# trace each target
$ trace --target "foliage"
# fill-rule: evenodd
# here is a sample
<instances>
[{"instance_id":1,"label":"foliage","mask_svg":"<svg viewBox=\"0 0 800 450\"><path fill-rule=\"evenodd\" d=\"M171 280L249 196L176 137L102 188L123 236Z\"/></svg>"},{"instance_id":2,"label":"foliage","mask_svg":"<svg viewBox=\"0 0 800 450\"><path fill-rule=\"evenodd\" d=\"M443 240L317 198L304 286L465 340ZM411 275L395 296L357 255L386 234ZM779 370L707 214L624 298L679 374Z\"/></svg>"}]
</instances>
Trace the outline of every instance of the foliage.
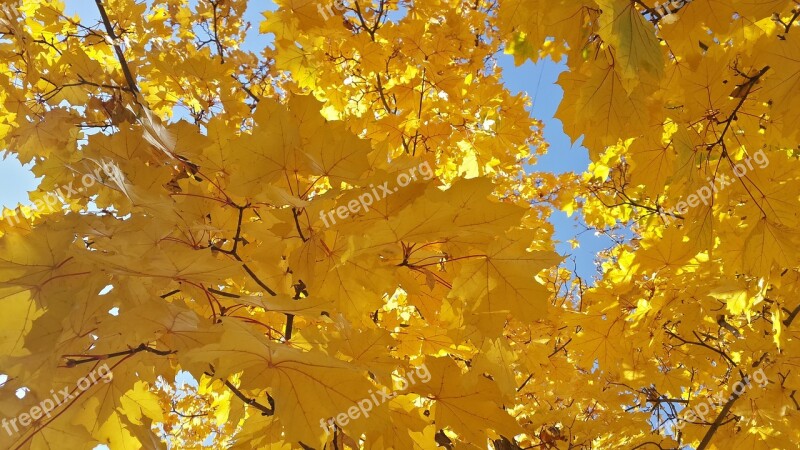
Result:
<instances>
[{"instance_id":1,"label":"foliage","mask_svg":"<svg viewBox=\"0 0 800 450\"><path fill-rule=\"evenodd\" d=\"M115 163L125 181L102 179L64 196L58 208L6 210L0 228L0 368L7 378L0 388L0 413L11 420L107 362L114 378L77 393L52 413L13 433L0 432L2 448L89 449L102 442L115 449L170 448L575 448L795 448L798 444L798 328L800 162L797 155L800 72L800 8L791 0L673 2L666 17L647 2L623 0L353 0L326 21L324 1L280 0L256 27L274 43L256 53L242 47L251 26L243 20L246 0L97 0L101 24L65 16L59 0L7 0L0 16L0 141L41 179L32 202L93 173L101 160ZM569 67L559 80L565 96L557 115L567 133L588 147L593 162L584 175L536 173L536 157L547 152L540 122L529 117L529 99L508 92L495 58L502 50L523 61L553 58ZM556 251L548 216L557 209L577 213L595 231L625 237L599 257L602 272L591 286L566 268ZM399 393L364 417L326 432L324 423L380 389ZM376 192L374 204L334 223L322 221L329 212L351 207L367 192ZM431 380L400 389L402 378L424 365ZM694 200L723 176L735 181L702 202ZM736 392L761 369L770 383ZM436 173L397 183L425 162ZM687 418L701 404L711 405L700 420ZM197 384L173 383L189 373ZM376 186L397 186L381 198Z\"/></svg>"}]
</instances>

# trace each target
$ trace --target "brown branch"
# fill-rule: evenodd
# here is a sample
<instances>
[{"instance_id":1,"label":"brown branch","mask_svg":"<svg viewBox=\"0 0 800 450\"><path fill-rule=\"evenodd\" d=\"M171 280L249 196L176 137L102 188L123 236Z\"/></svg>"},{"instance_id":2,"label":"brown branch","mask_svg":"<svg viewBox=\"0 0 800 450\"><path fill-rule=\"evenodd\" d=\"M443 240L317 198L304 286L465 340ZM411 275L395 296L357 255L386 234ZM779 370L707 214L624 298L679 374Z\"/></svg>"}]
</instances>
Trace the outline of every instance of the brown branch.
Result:
<instances>
[{"instance_id":1,"label":"brown branch","mask_svg":"<svg viewBox=\"0 0 800 450\"><path fill-rule=\"evenodd\" d=\"M222 291L212 288L207 288L206 290L212 293L223 296L223 297L232 298L241 298L241 295L239 295L227 292Z\"/></svg>"},{"instance_id":2,"label":"brown branch","mask_svg":"<svg viewBox=\"0 0 800 450\"><path fill-rule=\"evenodd\" d=\"M237 254L232 255L239 261L242 262L242 267L259 286L272 296L277 296L277 293L267 286L264 282L260 280L254 272L249 267Z\"/></svg>"},{"instance_id":3,"label":"brown branch","mask_svg":"<svg viewBox=\"0 0 800 450\"><path fill-rule=\"evenodd\" d=\"M718 140L709 146L709 148L713 147L717 145L723 144L725 135L730 128L734 120L736 120L738 112L748 98L752 89L760 79L770 68L770 66L765 66L753 77L744 76L748 79L746 83L742 85L742 90L744 94L732 112L724 122L725 126Z\"/></svg>"},{"instance_id":4,"label":"brown branch","mask_svg":"<svg viewBox=\"0 0 800 450\"><path fill-rule=\"evenodd\" d=\"M790 32L791 28L794 24L794 23L800 16L800 9L794 10L794 14L787 23L784 23L779 17L775 20L779 23L784 26L784 33L787 34Z\"/></svg>"},{"instance_id":5,"label":"brown branch","mask_svg":"<svg viewBox=\"0 0 800 450\"><path fill-rule=\"evenodd\" d=\"M397 114L397 105L394 110L391 109L386 98L383 85L379 74L377 72L375 75L376 79L377 91L385 109L388 114Z\"/></svg>"},{"instance_id":6,"label":"brown branch","mask_svg":"<svg viewBox=\"0 0 800 450\"><path fill-rule=\"evenodd\" d=\"M248 207L248 204L244 207L238 207L238 211L237 228L236 233L234 239L234 243L231 252L235 254L237 252L238 244L241 239L241 235L243 218L244 209Z\"/></svg>"},{"instance_id":7,"label":"brown branch","mask_svg":"<svg viewBox=\"0 0 800 450\"><path fill-rule=\"evenodd\" d=\"M259 286L272 296L277 296L277 293L267 286L242 259L238 253L238 244L241 240L242 225L243 219L243 211L251 205L245 205L244 207L236 206L239 211L238 216L236 233L233 239L234 244L232 250L227 250L217 247L212 247L213 250L233 257L238 261L242 263L242 267Z\"/></svg>"},{"instance_id":8,"label":"brown branch","mask_svg":"<svg viewBox=\"0 0 800 450\"><path fill-rule=\"evenodd\" d=\"M233 74L230 76L234 79L239 82L240 86L245 92L255 103L259 103L260 99L255 95L249 87L237 77Z\"/></svg>"},{"instance_id":9,"label":"brown branch","mask_svg":"<svg viewBox=\"0 0 800 450\"><path fill-rule=\"evenodd\" d=\"M565 342L565 343L554 350L548 357L549 358L555 355L566 347L572 340L572 337ZM521 391L533 377L533 374L530 374L517 390L517 392Z\"/></svg>"},{"instance_id":10,"label":"brown branch","mask_svg":"<svg viewBox=\"0 0 800 450\"><path fill-rule=\"evenodd\" d=\"M246 404L253 407L262 412L262 416L270 416L274 415L275 409L275 403L273 398L267 393L267 398L271 406L267 407L257 402L256 399L250 398L245 395L234 385L228 380L224 380L225 386L229 388L234 394Z\"/></svg>"},{"instance_id":11,"label":"brown branch","mask_svg":"<svg viewBox=\"0 0 800 450\"><path fill-rule=\"evenodd\" d=\"M52 96L52 92L57 92L64 88L70 87L85 86L90 86L115 90L129 92L131 92L129 87L123 86L118 86L92 82L85 79L80 75L77 75L79 82L66 83L60 86L44 76L40 76L40 78L51 85L57 87L52 91L50 91L42 95L48 95Z\"/></svg>"},{"instance_id":12,"label":"brown branch","mask_svg":"<svg viewBox=\"0 0 800 450\"><path fill-rule=\"evenodd\" d=\"M419 134L419 130L421 126L421 116L422 112L425 89L425 82L426 70L427 69L423 68L421 84L420 91L420 98L417 119L418 117L417 129L414 136L413 141L414 139L413 147L412 156L415 156Z\"/></svg>"},{"instance_id":13,"label":"brown branch","mask_svg":"<svg viewBox=\"0 0 800 450\"><path fill-rule=\"evenodd\" d=\"M800 305L798 305L789 315L783 322L783 324L787 327L789 327L800 312Z\"/></svg>"},{"instance_id":14,"label":"brown branch","mask_svg":"<svg viewBox=\"0 0 800 450\"><path fill-rule=\"evenodd\" d=\"M287 341L291 340L293 330L294 314L286 313L286 321L284 335L284 340ZM302 295L308 296L308 292L305 284L302 280L298 280L298 283L294 285L295 293L293 300L299 300L304 297Z\"/></svg>"},{"instance_id":15,"label":"brown branch","mask_svg":"<svg viewBox=\"0 0 800 450\"><path fill-rule=\"evenodd\" d=\"M292 337L294 317L294 314L291 314L287 313L286 316L286 322L285 326L284 337L285 341L289 341Z\"/></svg>"},{"instance_id":16,"label":"brown branch","mask_svg":"<svg viewBox=\"0 0 800 450\"><path fill-rule=\"evenodd\" d=\"M635 446L630 449L631 450L635 450L643 447L647 445L652 445L657 447L662 450L667 450L659 444L651 441L648 441Z\"/></svg>"},{"instance_id":17,"label":"brown branch","mask_svg":"<svg viewBox=\"0 0 800 450\"><path fill-rule=\"evenodd\" d=\"M638 5L643 9L645 14L649 14L652 18L653 23L657 23L659 16L660 18L660 13L658 13L655 9L648 6L640 0L633 0L633 4L634 3Z\"/></svg>"},{"instance_id":18,"label":"brown branch","mask_svg":"<svg viewBox=\"0 0 800 450\"><path fill-rule=\"evenodd\" d=\"M655 25L659 23L660 20L668 15L675 14L681 10L691 2L691 0L683 0L683 3L674 9L670 8L670 2L666 2L661 6L665 9L664 14L655 8L652 8L648 6L640 0L633 0L633 3L639 5L644 10L642 14L651 16L650 17L649 21Z\"/></svg>"},{"instance_id":19,"label":"brown branch","mask_svg":"<svg viewBox=\"0 0 800 450\"><path fill-rule=\"evenodd\" d=\"M172 291L171 291L160 296L162 299L166 299L166 298L171 296L177 293L181 292L180 289L176 289Z\"/></svg>"},{"instance_id":20,"label":"brown branch","mask_svg":"<svg viewBox=\"0 0 800 450\"><path fill-rule=\"evenodd\" d=\"M220 56L221 64L225 63L223 47L219 39L218 30L218 20L217 11L218 3L214 0L210 0L210 4L212 5L213 27L214 41L216 44L218 52Z\"/></svg>"},{"instance_id":21,"label":"brown branch","mask_svg":"<svg viewBox=\"0 0 800 450\"><path fill-rule=\"evenodd\" d=\"M125 58L123 51L117 43L118 38L111 24L105 9L102 3L102 0L95 0L107 33L111 40L114 49L129 87L137 98L139 91L136 85L135 79L132 74Z\"/></svg>"},{"instance_id":22,"label":"brown branch","mask_svg":"<svg viewBox=\"0 0 800 450\"><path fill-rule=\"evenodd\" d=\"M693 341L687 340L679 336L673 332L665 328L665 330L669 335L685 344L697 345L708 349L720 355L724 358L734 367L738 367L738 365L732 360L730 356L723 351L713 347L703 342L696 332L692 332L698 339L698 341Z\"/></svg>"},{"instance_id":23,"label":"brown branch","mask_svg":"<svg viewBox=\"0 0 800 450\"><path fill-rule=\"evenodd\" d=\"M308 240L304 235L301 228L298 217L299 213L298 214L297 208L293 207L292 210L294 221L299 235L303 242L309 241Z\"/></svg>"},{"instance_id":24,"label":"brown branch","mask_svg":"<svg viewBox=\"0 0 800 450\"><path fill-rule=\"evenodd\" d=\"M208 416L208 413L194 414L184 414L176 410L174 404L170 412L179 416L179 417L186 418L192 418L203 417Z\"/></svg>"},{"instance_id":25,"label":"brown branch","mask_svg":"<svg viewBox=\"0 0 800 450\"><path fill-rule=\"evenodd\" d=\"M161 356L165 356L176 353L178 351L168 350L158 350L150 347L143 343L136 347L128 350L99 355L62 355L66 360L65 367L70 368L75 367L76 365L108 359L123 356L128 356L143 352L149 352ZM83 359L72 359L72 357L78 357Z\"/></svg>"},{"instance_id":26,"label":"brown branch","mask_svg":"<svg viewBox=\"0 0 800 450\"><path fill-rule=\"evenodd\" d=\"M375 29L371 29L367 24L357 0L354 1L355 11L357 16L361 23L361 27L369 34L372 41L375 41L375 33L377 29L377 24L375 25Z\"/></svg>"},{"instance_id":27,"label":"brown branch","mask_svg":"<svg viewBox=\"0 0 800 450\"><path fill-rule=\"evenodd\" d=\"M739 394L734 390L731 397L725 405L722 410L706 433L696 450L705 450L710 443L713 436L722 424L725 418L735 402L739 398Z\"/></svg>"}]
</instances>

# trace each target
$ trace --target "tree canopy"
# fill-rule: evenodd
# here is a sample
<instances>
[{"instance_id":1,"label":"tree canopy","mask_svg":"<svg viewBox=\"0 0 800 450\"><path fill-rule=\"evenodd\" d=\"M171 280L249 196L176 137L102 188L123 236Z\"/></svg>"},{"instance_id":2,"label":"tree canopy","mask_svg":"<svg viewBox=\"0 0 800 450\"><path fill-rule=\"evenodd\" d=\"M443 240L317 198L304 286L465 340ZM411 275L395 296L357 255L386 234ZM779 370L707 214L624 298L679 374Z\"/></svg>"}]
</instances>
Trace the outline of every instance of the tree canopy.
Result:
<instances>
[{"instance_id":1,"label":"tree canopy","mask_svg":"<svg viewBox=\"0 0 800 450\"><path fill-rule=\"evenodd\" d=\"M800 120L800 5L794 0L680 0L662 4L647 0L278 0L258 24L243 20L247 8L265 8L260 2L241 0L96 0L99 23L66 14L61 0L3 0L0 14L0 147L31 167L39 183L28 204L3 212L0 235L0 447L14 449L170 448L259 449L792 449L800 446L800 295ZM496 59L503 51L521 63L549 58L567 65L558 82L565 95L557 114L567 134L588 148L592 162L583 174L538 172L536 159L548 151L541 122L530 115L530 98L509 92ZM563 210L616 242L598 256L598 279L583 280L556 250L550 215ZM254 52L241 44L256 30L271 43Z\"/></svg>"}]
</instances>

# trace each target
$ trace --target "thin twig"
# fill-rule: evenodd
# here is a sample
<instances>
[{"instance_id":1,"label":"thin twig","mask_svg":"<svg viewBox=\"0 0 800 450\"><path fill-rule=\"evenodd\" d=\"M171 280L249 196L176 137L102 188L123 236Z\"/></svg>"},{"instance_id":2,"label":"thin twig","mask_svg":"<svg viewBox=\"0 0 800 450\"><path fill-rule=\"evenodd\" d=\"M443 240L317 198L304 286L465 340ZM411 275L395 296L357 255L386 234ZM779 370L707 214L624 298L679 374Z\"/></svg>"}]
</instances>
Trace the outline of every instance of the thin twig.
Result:
<instances>
[{"instance_id":1,"label":"thin twig","mask_svg":"<svg viewBox=\"0 0 800 450\"><path fill-rule=\"evenodd\" d=\"M64 357L79 357L84 359L78 359L66 358L65 367L70 368L75 367L76 365L123 356L128 356L142 352L147 352L162 356L170 355L176 353L176 351L170 350L158 350L150 347L143 343L138 346L138 347L123 351L100 355L64 355Z\"/></svg>"}]
</instances>

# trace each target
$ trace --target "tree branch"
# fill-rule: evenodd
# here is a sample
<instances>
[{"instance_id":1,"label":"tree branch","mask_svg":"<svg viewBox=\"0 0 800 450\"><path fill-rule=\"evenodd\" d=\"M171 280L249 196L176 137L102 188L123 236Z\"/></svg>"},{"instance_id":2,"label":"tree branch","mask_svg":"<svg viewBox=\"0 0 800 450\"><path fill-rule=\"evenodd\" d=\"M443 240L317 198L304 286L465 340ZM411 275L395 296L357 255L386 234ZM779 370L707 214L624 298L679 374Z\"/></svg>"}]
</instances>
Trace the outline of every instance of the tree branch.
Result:
<instances>
[{"instance_id":1,"label":"tree branch","mask_svg":"<svg viewBox=\"0 0 800 450\"><path fill-rule=\"evenodd\" d=\"M262 412L262 416L270 416L274 415L275 409L275 403L273 398L267 393L267 397L270 405L270 407L267 407L259 403L254 399L250 398L245 395L234 385L228 380L224 380L225 386L229 388L234 394L246 404L253 407Z\"/></svg>"},{"instance_id":2,"label":"tree branch","mask_svg":"<svg viewBox=\"0 0 800 450\"><path fill-rule=\"evenodd\" d=\"M95 0L107 33L111 40L111 44L115 50L118 59L130 90L133 92L135 97L138 97L139 91L136 85L135 79L132 74L125 58L123 51L117 43L118 38L111 24L105 9L102 3L102 0Z\"/></svg>"},{"instance_id":3,"label":"tree branch","mask_svg":"<svg viewBox=\"0 0 800 450\"><path fill-rule=\"evenodd\" d=\"M298 217L299 213L298 214L297 208L293 207L292 210L293 215L295 224L299 235L303 242L309 241L308 240L304 235L301 228Z\"/></svg>"},{"instance_id":4,"label":"tree branch","mask_svg":"<svg viewBox=\"0 0 800 450\"><path fill-rule=\"evenodd\" d=\"M238 243L240 242L242 229L243 215L244 210L250 206L246 204L244 207L236 206L239 210L236 233L233 239L234 244L232 250L227 250L214 246L212 250L232 256L238 261L242 263L242 267L255 282L271 296L277 296L277 293L267 286L249 267L238 254Z\"/></svg>"},{"instance_id":5,"label":"tree branch","mask_svg":"<svg viewBox=\"0 0 800 450\"><path fill-rule=\"evenodd\" d=\"M696 450L705 450L708 446L713 436L722 424L725 418L735 402L740 397L734 390L732 395L706 433Z\"/></svg>"},{"instance_id":6,"label":"tree branch","mask_svg":"<svg viewBox=\"0 0 800 450\"><path fill-rule=\"evenodd\" d=\"M142 352L149 352L161 356L165 356L176 353L178 351L166 350L158 350L150 347L143 343L138 346L138 347L123 351L99 355L63 355L62 357L66 358L65 367L71 368L81 364L93 362L123 356L128 356ZM70 357L77 357L83 359L73 359Z\"/></svg>"},{"instance_id":7,"label":"tree branch","mask_svg":"<svg viewBox=\"0 0 800 450\"><path fill-rule=\"evenodd\" d=\"M789 327L800 312L800 305L798 305L789 315L783 322L783 324L787 327Z\"/></svg>"},{"instance_id":8,"label":"tree branch","mask_svg":"<svg viewBox=\"0 0 800 450\"><path fill-rule=\"evenodd\" d=\"M566 347L572 340L572 338L569 338L565 343L554 350L548 357L549 358L555 355ZM521 391L532 378L534 374L530 374L517 390L517 392Z\"/></svg>"},{"instance_id":9,"label":"tree branch","mask_svg":"<svg viewBox=\"0 0 800 450\"><path fill-rule=\"evenodd\" d=\"M219 39L218 28L218 17L217 12L218 2L214 0L210 0L210 4L212 5L213 25L214 42L215 42L221 60L221 64L225 64L224 52L223 47Z\"/></svg>"}]
</instances>

